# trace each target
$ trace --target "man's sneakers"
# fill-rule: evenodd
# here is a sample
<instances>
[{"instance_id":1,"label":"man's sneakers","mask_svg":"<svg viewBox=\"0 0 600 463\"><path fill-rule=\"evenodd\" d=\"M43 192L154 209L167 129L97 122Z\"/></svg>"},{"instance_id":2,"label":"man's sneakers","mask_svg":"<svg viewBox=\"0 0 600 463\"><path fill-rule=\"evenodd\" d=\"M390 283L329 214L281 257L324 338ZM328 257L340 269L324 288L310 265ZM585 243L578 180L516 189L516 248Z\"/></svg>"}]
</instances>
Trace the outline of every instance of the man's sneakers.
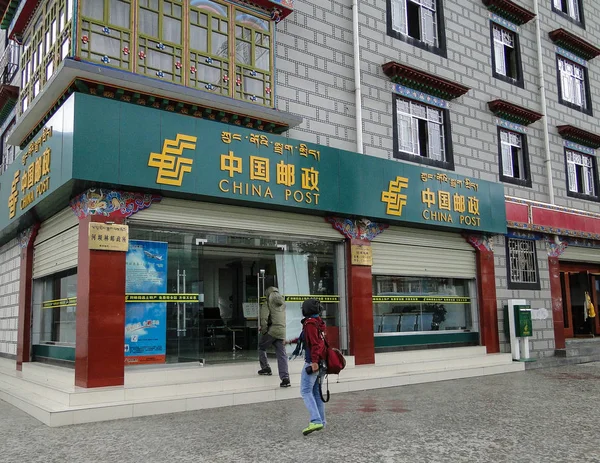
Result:
<instances>
[{"instance_id":1,"label":"man's sneakers","mask_svg":"<svg viewBox=\"0 0 600 463\"><path fill-rule=\"evenodd\" d=\"M324 428L324 424L310 423L309 426L302 431L303 435L305 436L313 432L322 430Z\"/></svg>"},{"instance_id":2,"label":"man's sneakers","mask_svg":"<svg viewBox=\"0 0 600 463\"><path fill-rule=\"evenodd\" d=\"M265 367L267 368L262 368L262 369L258 371L258 375L265 375L270 376L272 375L272 371L270 367Z\"/></svg>"},{"instance_id":3,"label":"man's sneakers","mask_svg":"<svg viewBox=\"0 0 600 463\"><path fill-rule=\"evenodd\" d=\"M280 387L285 388L289 387L291 386L289 378L285 378L281 381L280 386Z\"/></svg>"}]
</instances>

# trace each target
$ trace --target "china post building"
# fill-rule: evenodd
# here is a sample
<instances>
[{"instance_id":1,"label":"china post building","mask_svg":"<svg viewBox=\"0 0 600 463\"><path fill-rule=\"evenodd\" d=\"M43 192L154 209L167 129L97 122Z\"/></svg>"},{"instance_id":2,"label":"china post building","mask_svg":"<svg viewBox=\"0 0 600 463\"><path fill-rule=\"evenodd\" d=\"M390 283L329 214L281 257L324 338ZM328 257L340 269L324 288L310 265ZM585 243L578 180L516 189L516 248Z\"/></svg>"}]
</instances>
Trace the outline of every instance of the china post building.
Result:
<instances>
[{"instance_id":1,"label":"china post building","mask_svg":"<svg viewBox=\"0 0 600 463\"><path fill-rule=\"evenodd\" d=\"M36 404L44 421L57 425L62 416L52 415L55 402L63 405L65 422L85 421L73 409L111 403L130 406L134 416L141 401L181 399L165 405L165 412L253 401L215 398L226 390L263 387L265 378L256 378L257 314L264 288L277 286L286 299L288 338L300 331L301 302L308 297L318 297L324 304L328 338L350 356L352 365L377 365L376 352L391 369L400 356L434 351L437 360L450 365L460 347L482 355L499 352L498 323L493 253L484 237L507 232L503 185L421 165L374 157L303 140L301 131L294 132L297 139L281 135L303 122L299 116L273 109L270 89L259 100L230 96L191 87L190 75L174 86L142 66L150 64L143 51L129 54L125 25L103 25L87 0L79 10L62 18L67 48L41 89L25 88L18 104L19 119L11 139L21 151L0 179L0 242L4 260L14 260L15 314L18 306L17 348L7 356L16 360L16 374L56 382L46 393L50 405ZM206 4L258 18L251 25L263 24L268 34L276 23L264 15L265 4L279 4L286 15L288 2L255 1L251 7L232 2L172 2L173 13L159 12L172 19L177 3L186 8L184 16L193 22L207 12ZM92 49L117 33L127 50L116 57ZM136 46L150 54L163 45L139 34ZM15 403L28 401L8 382L4 394ZM233 74L219 82L233 92L239 90ZM255 65L236 71L256 78ZM196 56L192 69L209 62ZM98 387L102 397L84 393ZM72 4L54 1L69 10ZM174 64L173 80L181 69Z\"/></svg>"}]
</instances>

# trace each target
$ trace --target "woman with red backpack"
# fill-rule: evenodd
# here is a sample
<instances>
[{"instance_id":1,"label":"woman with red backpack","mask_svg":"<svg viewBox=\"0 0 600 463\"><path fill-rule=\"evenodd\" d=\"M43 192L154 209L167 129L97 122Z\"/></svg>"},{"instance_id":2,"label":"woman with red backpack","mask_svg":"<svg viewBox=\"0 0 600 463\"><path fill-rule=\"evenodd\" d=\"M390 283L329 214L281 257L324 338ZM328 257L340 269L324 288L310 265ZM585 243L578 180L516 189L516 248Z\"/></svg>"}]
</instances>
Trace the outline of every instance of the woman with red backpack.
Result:
<instances>
[{"instance_id":1,"label":"woman with red backpack","mask_svg":"<svg viewBox=\"0 0 600 463\"><path fill-rule=\"evenodd\" d=\"M326 347L324 339L325 323L320 317L323 308L319 300L310 298L302 303L302 313L304 317L302 321L303 328L299 338L289 342L291 343L298 342L297 352L301 351L301 345L304 345L305 357L305 363L301 375L300 392L310 416L310 425L302 431L305 436L313 432L322 430L326 423L325 414L325 406L321 397L318 380L320 369L324 368L324 362L326 358Z\"/></svg>"}]
</instances>

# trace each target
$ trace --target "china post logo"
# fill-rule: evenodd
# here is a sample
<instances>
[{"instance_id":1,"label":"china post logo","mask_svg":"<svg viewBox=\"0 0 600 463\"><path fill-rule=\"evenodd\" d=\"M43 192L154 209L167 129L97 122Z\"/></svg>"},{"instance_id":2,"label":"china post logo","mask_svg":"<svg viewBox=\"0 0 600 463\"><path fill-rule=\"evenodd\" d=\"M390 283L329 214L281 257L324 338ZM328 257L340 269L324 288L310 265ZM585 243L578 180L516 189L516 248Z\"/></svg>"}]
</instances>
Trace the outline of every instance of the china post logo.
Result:
<instances>
[{"instance_id":1,"label":"china post logo","mask_svg":"<svg viewBox=\"0 0 600 463\"><path fill-rule=\"evenodd\" d=\"M409 178L398 176L396 179L389 182L389 186L387 191L382 192L381 201L387 204L386 211L387 215L401 216L403 206L407 205L407 195L401 193L402 190L408 188L408 184Z\"/></svg>"},{"instance_id":2,"label":"china post logo","mask_svg":"<svg viewBox=\"0 0 600 463\"><path fill-rule=\"evenodd\" d=\"M189 173L192 169L193 159L182 157L182 154L185 149L195 150L196 146L197 137L178 134L175 140L165 139L161 153L151 153L148 162L148 167L154 167L158 169L156 183L175 186L181 186L183 179L185 173Z\"/></svg>"}]
</instances>

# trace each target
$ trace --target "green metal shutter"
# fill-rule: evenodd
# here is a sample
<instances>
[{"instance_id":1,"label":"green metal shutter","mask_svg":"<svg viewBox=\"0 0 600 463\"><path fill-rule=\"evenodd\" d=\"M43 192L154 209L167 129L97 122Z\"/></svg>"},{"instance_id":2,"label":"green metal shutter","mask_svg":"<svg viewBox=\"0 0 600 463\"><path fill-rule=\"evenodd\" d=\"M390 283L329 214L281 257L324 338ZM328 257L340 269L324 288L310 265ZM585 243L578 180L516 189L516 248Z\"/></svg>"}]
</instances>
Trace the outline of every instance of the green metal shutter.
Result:
<instances>
[{"instance_id":1,"label":"green metal shutter","mask_svg":"<svg viewBox=\"0 0 600 463\"><path fill-rule=\"evenodd\" d=\"M33 279L38 278L76 267L78 262L78 244L79 222L77 218L70 207L42 223L34 244L33 267Z\"/></svg>"},{"instance_id":2,"label":"green metal shutter","mask_svg":"<svg viewBox=\"0 0 600 463\"><path fill-rule=\"evenodd\" d=\"M153 204L150 208L137 213L129 219L129 225L154 225L163 227L167 225L173 228L181 228L200 229L230 233L235 231L287 236L307 237L319 239L341 241L343 236L321 217L277 211L209 203L182 200L169 198L163 198L161 202Z\"/></svg>"},{"instance_id":3,"label":"green metal shutter","mask_svg":"<svg viewBox=\"0 0 600 463\"><path fill-rule=\"evenodd\" d=\"M372 274L384 275L449 277L472 279L476 277L476 271L475 250L461 235L444 232L396 227L390 227L380 235L372 242L373 260Z\"/></svg>"},{"instance_id":4,"label":"green metal shutter","mask_svg":"<svg viewBox=\"0 0 600 463\"><path fill-rule=\"evenodd\" d=\"M597 249L586 247L568 246L564 252L559 259L566 261L586 262L593 263L600 263L600 249Z\"/></svg>"}]
</instances>

